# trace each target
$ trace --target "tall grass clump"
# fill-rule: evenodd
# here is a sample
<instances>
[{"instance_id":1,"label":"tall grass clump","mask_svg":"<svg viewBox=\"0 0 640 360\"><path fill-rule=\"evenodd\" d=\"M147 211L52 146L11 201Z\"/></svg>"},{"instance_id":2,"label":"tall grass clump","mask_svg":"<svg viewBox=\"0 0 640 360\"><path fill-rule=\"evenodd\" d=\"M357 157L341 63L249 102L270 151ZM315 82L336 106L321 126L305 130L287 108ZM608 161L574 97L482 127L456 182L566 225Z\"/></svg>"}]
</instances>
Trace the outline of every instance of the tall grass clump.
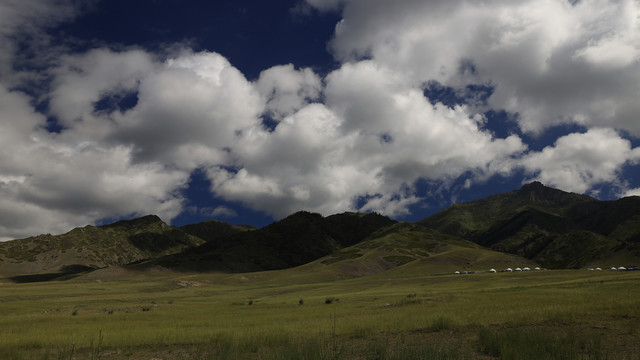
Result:
<instances>
[{"instance_id":1,"label":"tall grass clump","mask_svg":"<svg viewBox=\"0 0 640 360\"><path fill-rule=\"evenodd\" d=\"M517 329L513 328L501 329L490 329L484 328L479 331L478 338L478 347L480 352L493 357L505 360L531 360L544 359L557 360L592 359L597 360L607 358L603 355L600 342L598 338L587 340L580 338L573 333L560 334L538 329Z\"/></svg>"}]
</instances>

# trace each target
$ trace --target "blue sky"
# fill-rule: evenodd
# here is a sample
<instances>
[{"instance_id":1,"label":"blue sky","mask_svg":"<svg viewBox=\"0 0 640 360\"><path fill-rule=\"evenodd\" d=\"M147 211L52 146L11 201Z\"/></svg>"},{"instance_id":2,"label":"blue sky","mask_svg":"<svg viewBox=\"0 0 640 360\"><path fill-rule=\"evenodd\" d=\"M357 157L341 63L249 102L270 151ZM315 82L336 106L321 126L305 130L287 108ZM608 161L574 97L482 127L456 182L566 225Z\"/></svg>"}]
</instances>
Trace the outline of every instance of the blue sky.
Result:
<instances>
[{"instance_id":1,"label":"blue sky","mask_svg":"<svg viewBox=\"0 0 640 360\"><path fill-rule=\"evenodd\" d=\"M523 184L537 179L545 185L606 200L640 194L640 120L640 30L640 5L632 0L416 1L357 0L221 1L96 0L92 1L0 0L0 227L1 241L44 233L62 233L74 227L155 213L174 226L212 219L261 227L301 209L328 215L346 211L377 211L399 220L416 221L453 204L519 188Z\"/></svg>"}]
</instances>

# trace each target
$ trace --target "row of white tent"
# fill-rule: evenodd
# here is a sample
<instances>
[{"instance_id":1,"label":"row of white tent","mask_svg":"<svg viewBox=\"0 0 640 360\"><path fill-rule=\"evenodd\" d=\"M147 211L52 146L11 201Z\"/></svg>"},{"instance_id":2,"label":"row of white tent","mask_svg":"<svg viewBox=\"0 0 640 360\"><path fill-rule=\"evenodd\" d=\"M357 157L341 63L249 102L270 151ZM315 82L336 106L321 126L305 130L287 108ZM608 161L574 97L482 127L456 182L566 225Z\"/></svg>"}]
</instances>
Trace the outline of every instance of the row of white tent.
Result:
<instances>
[{"instance_id":1,"label":"row of white tent","mask_svg":"<svg viewBox=\"0 0 640 360\"><path fill-rule=\"evenodd\" d=\"M530 267L525 267L521 269L521 268L518 267L514 269L508 268L504 270L505 272L522 271L531 271L532 269L528 268ZM539 267L535 267L533 270L538 271L543 270Z\"/></svg>"},{"instance_id":2,"label":"row of white tent","mask_svg":"<svg viewBox=\"0 0 640 360\"><path fill-rule=\"evenodd\" d=\"M500 271L500 272L504 272L523 271L531 271L532 269L528 267L527 267L522 268L518 267L514 269L510 268L508 268ZM455 271L454 274L468 274L471 272L465 271L461 272L459 271ZM493 268L488 271L490 273L494 273L498 272L497 270ZM536 267L532 270L537 271L544 270L539 267ZM475 273L485 273L485 271L475 271L477 272L472 272Z\"/></svg>"},{"instance_id":3,"label":"row of white tent","mask_svg":"<svg viewBox=\"0 0 640 360\"><path fill-rule=\"evenodd\" d=\"M614 266L609 269L612 271L622 271L633 270L637 270L637 268L631 267L625 267L621 266L616 268L615 266ZM603 269L600 268L589 268L588 270L592 271L594 270L598 271Z\"/></svg>"},{"instance_id":4,"label":"row of white tent","mask_svg":"<svg viewBox=\"0 0 640 360\"><path fill-rule=\"evenodd\" d=\"M611 267L609 270L614 271L640 270L640 268L626 267L621 266L619 267ZM509 268L499 271L502 272L527 271L531 271L532 269L528 267L522 268L518 267L514 269ZM476 273L476 274L480 273L484 273L487 271L477 271L473 272L465 271L455 271L454 274L465 274ZM602 271L602 268L598 267L596 268L588 268L589 271ZM499 272L493 268L488 271L490 273L494 273ZM539 267L536 267L532 270L536 271L545 270Z\"/></svg>"}]
</instances>

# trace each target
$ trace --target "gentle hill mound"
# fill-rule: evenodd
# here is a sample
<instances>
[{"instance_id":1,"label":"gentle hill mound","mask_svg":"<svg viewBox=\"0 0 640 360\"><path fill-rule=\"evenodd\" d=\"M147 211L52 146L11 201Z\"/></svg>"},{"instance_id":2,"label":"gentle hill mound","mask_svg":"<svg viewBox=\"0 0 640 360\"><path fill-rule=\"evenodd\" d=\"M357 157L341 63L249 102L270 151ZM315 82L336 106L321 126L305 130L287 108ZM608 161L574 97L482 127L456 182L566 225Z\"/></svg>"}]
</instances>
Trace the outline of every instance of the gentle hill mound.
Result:
<instances>
[{"instance_id":1,"label":"gentle hill mound","mask_svg":"<svg viewBox=\"0 0 640 360\"><path fill-rule=\"evenodd\" d=\"M179 252L201 244L205 241L166 224L156 216L150 215L138 219L122 221L103 226L88 226L74 229L63 235L43 235L0 243L0 273L4 276L14 276L15 281L28 281L49 280L102 267L124 265Z\"/></svg>"},{"instance_id":2,"label":"gentle hill mound","mask_svg":"<svg viewBox=\"0 0 640 360\"><path fill-rule=\"evenodd\" d=\"M491 196L472 202L457 204L417 223L439 231L466 239L495 250L519 255L551 268L578 268L588 265L609 266L622 259L636 263L640 258L640 198L626 198L615 201L600 201L584 195L580 195L546 187L537 181L524 186L519 190Z\"/></svg>"},{"instance_id":3,"label":"gentle hill mound","mask_svg":"<svg viewBox=\"0 0 640 360\"><path fill-rule=\"evenodd\" d=\"M343 248L357 243L373 232L396 222L386 217L376 214L345 213L324 217L318 214L306 212L298 212L280 221L258 230L232 234L208 242L200 246L175 255L165 257L151 263L171 268L177 268L186 270L207 271L215 270L237 272L247 272L290 268L304 264Z\"/></svg>"},{"instance_id":4,"label":"gentle hill mound","mask_svg":"<svg viewBox=\"0 0 640 360\"><path fill-rule=\"evenodd\" d=\"M399 272L406 275L443 274L452 273L457 270L462 271L487 271L492 268L501 269L509 267L535 266L534 262L520 257L490 250L469 241L441 233L432 229L416 224L408 223L398 223L379 230L373 233L360 243L337 251L313 262L305 267L312 268L314 272L332 274L336 277L351 276L361 276L392 272Z\"/></svg>"}]
</instances>

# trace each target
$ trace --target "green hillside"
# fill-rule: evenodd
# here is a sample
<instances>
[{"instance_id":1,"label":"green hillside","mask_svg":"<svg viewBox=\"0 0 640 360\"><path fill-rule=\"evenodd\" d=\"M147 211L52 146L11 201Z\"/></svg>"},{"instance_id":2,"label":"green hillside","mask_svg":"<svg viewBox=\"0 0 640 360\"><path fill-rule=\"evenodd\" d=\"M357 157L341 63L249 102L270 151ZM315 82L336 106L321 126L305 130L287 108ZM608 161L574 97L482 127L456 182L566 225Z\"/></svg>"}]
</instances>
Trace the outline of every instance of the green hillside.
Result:
<instances>
[{"instance_id":1,"label":"green hillside","mask_svg":"<svg viewBox=\"0 0 640 360\"><path fill-rule=\"evenodd\" d=\"M102 267L124 265L179 252L185 249L202 244L204 241L166 224L156 216L150 215L138 219L122 221L103 226L88 226L74 229L63 235L43 235L0 243L0 273L4 276L14 276L17 281L33 281L41 279L47 280Z\"/></svg>"},{"instance_id":2,"label":"green hillside","mask_svg":"<svg viewBox=\"0 0 640 360\"><path fill-rule=\"evenodd\" d=\"M342 249L297 269L303 272L327 275L325 279L364 276L380 274L399 276L416 276L428 274L451 274L456 271L467 272L487 271L493 268L502 269L509 267L522 267L535 265L532 261L513 255L493 251L466 240L459 239L413 223L398 223L376 231L358 244Z\"/></svg>"},{"instance_id":3,"label":"green hillside","mask_svg":"<svg viewBox=\"0 0 640 360\"><path fill-rule=\"evenodd\" d=\"M471 202L456 204L438 213L419 221L420 224L437 229L445 233L467 239L472 239L477 242L493 227L500 223L507 222L526 211L533 211L558 217L563 217L573 205L595 202L596 200L588 196L565 192L546 187L537 181L522 187L521 189L505 193L497 194Z\"/></svg>"},{"instance_id":4,"label":"green hillside","mask_svg":"<svg viewBox=\"0 0 640 360\"><path fill-rule=\"evenodd\" d=\"M177 228L166 224L156 216L147 216L103 226L88 226L75 229L63 235L44 235L0 243L0 276L21 282L31 281L60 280L88 271L109 268L142 272L154 269L164 271L244 273L283 269L328 279L388 273L441 274L456 271L486 271L492 268L520 267L538 265L549 268L572 268L640 265L640 197L631 197L613 201L599 201L588 196L570 193L546 187L537 181L517 190L466 203L460 203L416 223L399 223L377 213L366 214L349 212L328 216L302 211L260 229L212 220Z\"/></svg>"},{"instance_id":5,"label":"green hillside","mask_svg":"<svg viewBox=\"0 0 640 360\"><path fill-rule=\"evenodd\" d=\"M640 198L633 197L612 201L600 201L584 195L569 193L546 187L537 181L515 191L495 195L472 202L457 204L418 223L448 234L460 237L495 250L519 255L551 268L577 268L587 266L616 266L640 263Z\"/></svg>"}]
</instances>

